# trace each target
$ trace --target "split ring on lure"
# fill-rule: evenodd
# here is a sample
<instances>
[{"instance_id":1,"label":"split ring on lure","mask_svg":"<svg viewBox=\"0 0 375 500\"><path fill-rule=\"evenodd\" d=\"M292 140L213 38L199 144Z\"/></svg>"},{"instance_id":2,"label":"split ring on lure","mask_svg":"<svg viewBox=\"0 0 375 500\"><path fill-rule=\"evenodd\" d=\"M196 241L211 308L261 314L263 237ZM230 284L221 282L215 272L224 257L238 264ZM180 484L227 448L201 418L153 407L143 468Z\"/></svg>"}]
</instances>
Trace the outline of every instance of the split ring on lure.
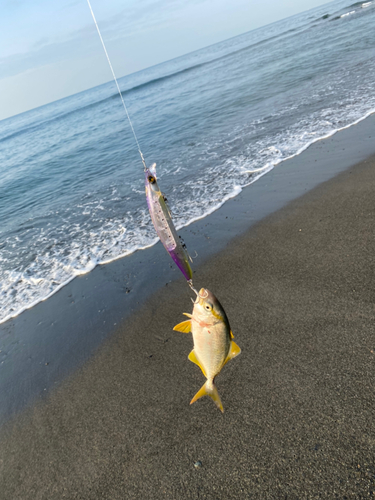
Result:
<instances>
[{"instance_id":1,"label":"split ring on lure","mask_svg":"<svg viewBox=\"0 0 375 500\"><path fill-rule=\"evenodd\" d=\"M146 197L151 218L158 236L163 245L183 274L189 282L192 278L192 270L189 261L189 256L182 242L177 233L172 220L171 215L166 203L165 198L158 186L155 168L157 164L153 164L152 167L145 169L145 183Z\"/></svg>"}]
</instances>

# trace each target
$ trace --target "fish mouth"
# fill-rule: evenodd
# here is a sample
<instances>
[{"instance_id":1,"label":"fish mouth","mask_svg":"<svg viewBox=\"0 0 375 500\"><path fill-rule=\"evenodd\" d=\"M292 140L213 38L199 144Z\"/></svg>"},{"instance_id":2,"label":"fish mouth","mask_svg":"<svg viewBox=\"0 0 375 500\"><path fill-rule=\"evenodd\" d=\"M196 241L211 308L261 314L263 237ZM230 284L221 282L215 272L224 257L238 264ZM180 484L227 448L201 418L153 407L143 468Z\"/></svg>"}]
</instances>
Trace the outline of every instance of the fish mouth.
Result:
<instances>
[{"instance_id":1,"label":"fish mouth","mask_svg":"<svg viewBox=\"0 0 375 500\"><path fill-rule=\"evenodd\" d=\"M192 300L194 304L198 304L199 302L202 306L202 302L203 304L205 297L206 299L208 295L208 291L206 289L202 288L201 288L199 292L199 293L194 289L193 289L197 296L194 302L192 298Z\"/></svg>"}]
</instances>

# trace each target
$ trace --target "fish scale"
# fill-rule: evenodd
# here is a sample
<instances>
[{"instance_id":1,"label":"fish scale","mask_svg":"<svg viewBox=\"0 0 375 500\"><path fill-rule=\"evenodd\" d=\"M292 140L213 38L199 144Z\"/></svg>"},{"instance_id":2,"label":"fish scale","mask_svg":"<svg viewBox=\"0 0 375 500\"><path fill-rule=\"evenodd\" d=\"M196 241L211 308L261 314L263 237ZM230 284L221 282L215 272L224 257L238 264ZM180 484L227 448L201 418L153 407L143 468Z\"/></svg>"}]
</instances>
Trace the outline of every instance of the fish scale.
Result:
<instances>
[{"instance_id":1,"label":"fish scale","mask_svg":"<svg viewBox=\"0 0 375 500\"><path fill-rule=\"evenodd\" d=\"M220 324L218 329L216 325L211 327L195 328L192 324L192 331L194 343L194 350L197 357L203 366L207 367L206 376L207 374L207 379L213 379L215 375L219 372L225 360L229 350L230 342L230 338L228 339L225 331ZM224 345L224 349L221 347Z\"/></svg>"}]
</instances>

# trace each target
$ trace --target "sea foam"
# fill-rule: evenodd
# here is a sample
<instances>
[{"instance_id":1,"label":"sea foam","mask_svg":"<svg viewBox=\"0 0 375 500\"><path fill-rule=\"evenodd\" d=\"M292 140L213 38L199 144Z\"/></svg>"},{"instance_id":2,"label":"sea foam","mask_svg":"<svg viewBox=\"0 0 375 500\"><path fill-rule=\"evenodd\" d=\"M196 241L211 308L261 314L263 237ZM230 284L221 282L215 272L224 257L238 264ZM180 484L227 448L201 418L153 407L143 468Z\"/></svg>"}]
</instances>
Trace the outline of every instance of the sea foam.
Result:
<instances>
[{"instance_id":1,"label":"sea foam","mask_svg":"<svg viewBox=\"0 0 375 500\"><path fill-rule=\"evenodd\" d=\"M372 41L365 28L372 25L374 9L359 10L349 23L321 23L311 26L311 17L318 20L327 14L327 6L313 10L313 14L296 16L120 80L146 158L157 163L160 186L166 192L176 226L181 228L207 216L275 167L281 168L283 162L301 153L313 143L361 121L375 110L375 66L371 50L365 50ZM0 166L0 188L2 195L0 206L0 323L51 296L77 276L90 272L98 265L107 263L153 245L158 241L145 203L143 171L121 108L111 83L10 119L0 123L0 135L3 160Z\"/></svg>"}]
</instances>

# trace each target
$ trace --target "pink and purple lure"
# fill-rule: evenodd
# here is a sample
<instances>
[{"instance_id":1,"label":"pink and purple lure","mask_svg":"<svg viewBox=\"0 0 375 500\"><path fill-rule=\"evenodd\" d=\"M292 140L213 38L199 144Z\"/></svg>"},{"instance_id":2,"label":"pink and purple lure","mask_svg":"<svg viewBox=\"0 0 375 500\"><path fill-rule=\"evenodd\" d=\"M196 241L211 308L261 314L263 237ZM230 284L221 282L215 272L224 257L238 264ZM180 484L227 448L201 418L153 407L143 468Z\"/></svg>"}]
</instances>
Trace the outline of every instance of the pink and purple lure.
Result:
<instances>
[{"instance_id":1,"label":"pink and purple lure","mask_svg":"<svg viewBox=\"0 0 375 500\"><path fill-rule=\"evenodd\" d=\"M183 274L189 282L192 278L192 270L189 261L189 257L177 233L172 220L171 215L166 203L164 196L160 190L157 183L155 168L155 164L150 168L145 168L145 187L148 206L152 221L156 231L163 245Z\"/></svg>"}]
</instances>

